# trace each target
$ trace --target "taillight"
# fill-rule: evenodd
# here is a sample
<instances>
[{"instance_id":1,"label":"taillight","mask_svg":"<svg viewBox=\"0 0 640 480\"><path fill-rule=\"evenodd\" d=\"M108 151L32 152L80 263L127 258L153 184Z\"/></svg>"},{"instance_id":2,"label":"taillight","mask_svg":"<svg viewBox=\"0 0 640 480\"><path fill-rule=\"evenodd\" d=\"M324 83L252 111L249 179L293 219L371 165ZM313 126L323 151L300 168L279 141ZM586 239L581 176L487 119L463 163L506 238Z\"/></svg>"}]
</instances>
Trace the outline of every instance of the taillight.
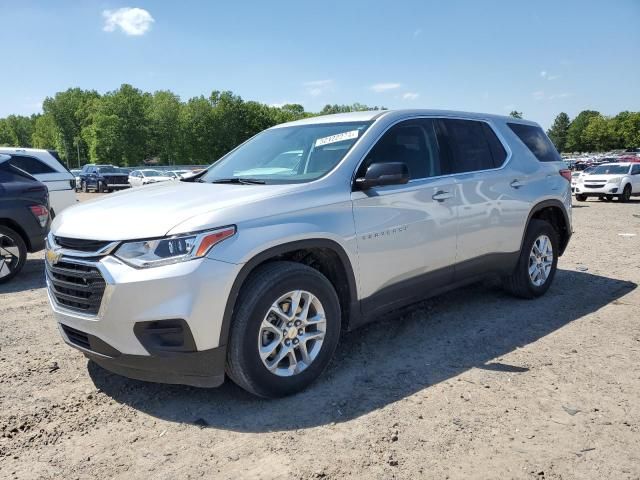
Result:
<instances>
[{"instance_id":1,"label":"taillight","mask_svg":"<svg viewBox=\"0 0 640 480\"><path fill-rule=\"evenodd\" d=\"M33 205L29 207L32 213L36 218L43 229L46 226L49 218L49 211L45 206L41 205Z\"/></svg>"},{"instance_id":2,"label":"taillight","mask_svg":"<svg viewBox=\"0 0 640 480\"><path fill-rule=\"evenodd\" d=\"M559 172L561 176L563 176L567 181L571 182L571 170L567 169L561 169Z\"/></svg>"}]
</instances>

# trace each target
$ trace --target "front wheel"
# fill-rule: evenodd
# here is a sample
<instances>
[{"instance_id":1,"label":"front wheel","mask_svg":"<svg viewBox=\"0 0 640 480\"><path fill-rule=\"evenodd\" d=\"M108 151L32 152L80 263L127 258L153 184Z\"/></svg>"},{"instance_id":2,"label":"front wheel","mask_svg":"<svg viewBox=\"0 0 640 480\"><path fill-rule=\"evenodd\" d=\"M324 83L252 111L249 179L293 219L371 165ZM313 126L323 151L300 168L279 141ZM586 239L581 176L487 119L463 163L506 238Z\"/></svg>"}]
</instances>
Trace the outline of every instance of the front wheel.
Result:
<instances>
[{"instance_id":1,"label":"front wheel","mask_svg":"<svg viewBox=\"0 0 640 480\"><path fill-rule=\"evenodd\" d=\"M325 276L312 268L302 264L282 261L265 264L252 273L243 287L236 304L227 352L227 372L236 384L255 395L271 398L286 396L303 390L317 378L329 364L339 339L341 324L341 317L339 301L333 286Z\"/></svg>"},{"instance_id":2,"label":"front wheel","mask_svg":"<svg viewBox=\"0 0 640 480\"><path fill-rule=\"evenodd\" d=\"M541 296L548 290L554 278L557 266L558 242L558 235L554 228L546 221L536 219L532 219L527 230L515 271L509 276L503 279L504 288L515 296L529 299Z\"/></svg>"},{"instance_id":3,"label":"front wheel","mask_svg":"<svg viewBox=\"0 0 640 480\"><path fill-rule=\"evenodd\" d=\"M586 195L578 194L575 197L577 201L582 202L583 202L587 200L587 196Z\"/></svg>"},{"instance_id":4,"label":"front wheel","mask_svg":"<svg viewBox=\"0 0 640 480\"><path fill-rule=\"evenodd\" d=\"M89 192L87 184L85 181L82 181L81 184L81 188L82 192L87 193Z\"/></svg>"},{"instance_id":5,"label":"front wheel","mask_svg":"<svg viewBox=\"0 0 640 480\"><path fill-rule=\"evenodd\" d=\"M8 281L17 275L23 267L26 260L27 252L26 246L21 236L16 232L8 227L0 226L0 284Z\"/></svg>"},{"instance_id":6,"label":"front wheel","mask_svg":"<svg viewBox=\"0 0 640 480\"><path fill-rule=\"evenodd\" d=\"M631 197L631 185L627 184L624 188L621 196L620 197L620 201L626 203L630 201Z\"/></svg>"}]
</instances>

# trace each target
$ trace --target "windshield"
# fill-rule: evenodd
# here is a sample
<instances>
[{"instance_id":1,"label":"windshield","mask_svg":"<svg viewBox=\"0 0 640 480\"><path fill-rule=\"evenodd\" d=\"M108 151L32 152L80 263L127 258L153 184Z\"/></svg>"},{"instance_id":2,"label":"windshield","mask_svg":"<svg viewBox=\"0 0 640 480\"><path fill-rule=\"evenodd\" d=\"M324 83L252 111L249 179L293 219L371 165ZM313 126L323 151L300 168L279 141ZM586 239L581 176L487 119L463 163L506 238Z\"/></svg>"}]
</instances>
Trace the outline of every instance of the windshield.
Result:
<instances>
[{"instance_id":1,"label":"windshield","mask_svg":"<svg viewBox=\"0 0 640 480\"><path fill-rule=\"evenodd\" d=\"M100 173L120 173L118 169L114 167L106 166L108 167L99 167L99 169L98 169Z\"/></svg>"},{"instance_id":2,"label":"windshield","mask_svg":"<svg viewBox=\"0 0 640 480\"><path fill-rule=\"evenodd\" d=\"M621 174L625 174L629 171L629 166L623 165L601 165L594 169L590 174L595 175Z\"/></svg>"},{"instance_id":3,"label":"windshield","mask_svg":"<svg viewBox=\"0 0 640 480\"><path fill-rule=\"evenodd\" d=\"M238 178L259 180L265 183L299 183L312 181L326 174L338 164L370 124L370 122L342 123L307 125L284 127L267 130L259 134L212 165L200 180L204 182L214 182L218 180Z\"/></svg>"},{"instance_id":4,"label":"windshield","mask_svg":"<svg viewBox=\"0 0 640 480\"><path fill-rule=\"evenodd\" d=\"M161 172L153 170L145 170L140 172L145 176L143 177L156 177L163 176Z\"/></svg>"}]
</instances>

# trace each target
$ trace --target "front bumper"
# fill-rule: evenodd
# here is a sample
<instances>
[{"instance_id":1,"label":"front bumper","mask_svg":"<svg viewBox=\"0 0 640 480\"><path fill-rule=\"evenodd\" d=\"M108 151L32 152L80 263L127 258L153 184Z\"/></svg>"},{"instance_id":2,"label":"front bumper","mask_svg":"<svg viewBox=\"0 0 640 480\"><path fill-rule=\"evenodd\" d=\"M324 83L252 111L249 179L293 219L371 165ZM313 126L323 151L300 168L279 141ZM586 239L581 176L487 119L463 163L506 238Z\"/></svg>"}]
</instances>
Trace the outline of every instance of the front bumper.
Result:
<instances>
[{"instance_id":1,"label":"front bumper","mask_svg":"<svg viewBox=\"0 0 640 480\"><path fill-rule=\"evenodd\" d=\"M66 342L108 370L136 379L201 386L218 386L224 378L225 347L226 339L220 339L223 316L231 286L241 266L205 258L150 269L134 269L110 255L97 259L81 259L62 256L58 261L85 263L97 268L104 279L105 286L97 313L85 313L60 303L47 266L47 283L49 299L62 336ZM176 343L174 338L165 345L146 341L139 328L152 324L161 326L167 322L179 322L183 330L182 343ZM69 336L69 328L87 337L87 341L75 341L78 337Z\"/></svg>"},{"instance_id":2,"label":"front bumper","mask_svg":"<svg viewBox=\"0 0 640 480\"><path fill-rule=\"evenodd\" d=\"M595 187L588 187L583 184L579 184L572 188L573 193L581 195L590 196L617 195L621 194L620 185L616 184L611 184L607 183L603 185Z\"/></svg>"}]
</instances>

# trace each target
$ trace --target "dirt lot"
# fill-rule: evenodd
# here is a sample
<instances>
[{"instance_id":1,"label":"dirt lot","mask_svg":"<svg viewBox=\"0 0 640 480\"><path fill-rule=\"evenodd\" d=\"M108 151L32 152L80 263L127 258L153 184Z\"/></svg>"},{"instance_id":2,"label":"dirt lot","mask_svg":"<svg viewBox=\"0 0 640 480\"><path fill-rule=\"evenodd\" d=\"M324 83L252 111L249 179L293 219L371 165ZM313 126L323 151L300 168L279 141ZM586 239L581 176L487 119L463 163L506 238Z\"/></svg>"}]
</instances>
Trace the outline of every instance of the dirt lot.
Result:
<instances>
[{"instance_id":1,"label":"dirt lot","mask_svg":"<svg viewBox=\"0 0 640 480\"><path fill-rule=\"evenodd\" d=\"M228 382L220 389L206 390L133 381L107 373L61 342L44 291L42 254L32 255L21 278L0 288L0 478L375 478L438 478L639 479L640 470L640 288L640 202L621 204L592 200L574 208L575 233L552 288L544 298L534 301L513 300L493 284L476 285L423 303L399 319L388 319L347 336L338 348L337 357L327 373L305 393L284 400L267 401L254 398Z\"/></svg>"}]
</instances>

